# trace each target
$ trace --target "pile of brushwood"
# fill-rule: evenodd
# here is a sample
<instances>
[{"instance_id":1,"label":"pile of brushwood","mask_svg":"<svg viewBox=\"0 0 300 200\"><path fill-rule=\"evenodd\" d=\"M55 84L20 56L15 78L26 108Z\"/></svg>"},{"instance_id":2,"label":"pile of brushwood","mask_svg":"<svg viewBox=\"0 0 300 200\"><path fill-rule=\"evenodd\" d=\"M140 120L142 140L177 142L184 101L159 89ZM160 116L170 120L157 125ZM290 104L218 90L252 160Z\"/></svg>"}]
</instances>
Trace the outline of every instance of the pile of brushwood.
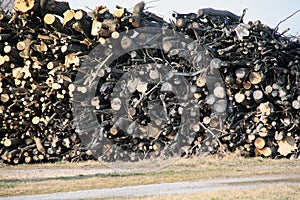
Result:
<instances>
[{"instance_id":1,"label":"pile of brushwood","mask_svg":"<svg viewBox=\"0 0 300 200\"><path fill-rule=\"evenodd\" d=\"M73 161L96 159L112 162L117 160L138 161L146 158L191 155L197 155L206 153L223 155L229 152L239 151L243 156L258 156L276 158L299 158L300 144L300 42L296 37L286 36L260 22L242 22L245 11L239 16L228 11L216 10L209 8L199 9L197 13L173 13L173 18L168 22L154 13L146 11L144 2L137 3L132 10L117 6L111 13L105 5L97 7L89 13L80 9L75 10L70 8L68 3L51 0L16 0L12 12L0 11L0 154L2 162L15 164L64 160ZM219 75L209 74L216 69ZM121 52L126 52L116 57L112 56Z\"/></svg>"}]
</instances>

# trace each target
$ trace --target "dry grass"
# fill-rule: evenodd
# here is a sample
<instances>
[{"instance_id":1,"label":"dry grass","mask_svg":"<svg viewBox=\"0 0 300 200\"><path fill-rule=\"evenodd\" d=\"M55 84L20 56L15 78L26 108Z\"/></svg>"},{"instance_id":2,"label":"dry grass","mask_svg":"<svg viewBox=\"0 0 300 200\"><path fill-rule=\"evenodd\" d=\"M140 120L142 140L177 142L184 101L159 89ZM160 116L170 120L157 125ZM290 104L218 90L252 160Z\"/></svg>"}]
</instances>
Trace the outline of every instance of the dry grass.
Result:
<instances>
[{"instance_id":1,"label":"dry grass","mask_svg":"<svg viewBox=\"0 0 300 200\"><path fill-rule=\"evenodd\" d=\"M276 174L283 174L300 173L300 160L274 160L257 158L247 159L236 156L231 156L221 159L210 157L204 157L188 159L182 159L178 160L167 167L158 171L130 172L118 172L106 174L81 175L52 177L30 178L22 178L18 177L10 178L1 178L0 183L0 196L23 195L27 195L49 193L101 188L107 188L134 185L149 184L166 182L187 181L225 177L239 177L253 175ZM98 162L70 163L62 163L29 165L9 166L4 165L0 166L0 170L49 169L83 169L106 169L104 165ZM299 187L292 190L297 190L299 193Z\"/></svg>"},{"instance_id":2,"label":"dry grass","mask_svg":"<svg viewBox=\"0 0 300 200\"><path fill-rule=\"evenodd\" d=\"M94 161L77 162L66 162L58 161L60 162L51 163L47 163L29 164L11 165L9 165L1 163L0 165L0 169L16 170L20 170L27 169L25 170L32 169L54 169L58 168L62 169L83 168L96 168L100 169L102 168L106 168L106 167L103 163Z\"/></svg>"}]
</instances>

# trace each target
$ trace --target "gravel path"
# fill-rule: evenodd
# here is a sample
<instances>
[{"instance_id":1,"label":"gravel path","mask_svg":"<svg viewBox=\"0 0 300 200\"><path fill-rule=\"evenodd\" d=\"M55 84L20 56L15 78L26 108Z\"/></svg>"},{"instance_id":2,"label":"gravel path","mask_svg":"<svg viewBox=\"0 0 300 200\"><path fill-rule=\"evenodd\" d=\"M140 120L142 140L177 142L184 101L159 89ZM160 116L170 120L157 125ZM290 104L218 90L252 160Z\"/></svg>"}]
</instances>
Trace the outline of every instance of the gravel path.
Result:
<instances>
[{"instance_id":1,"label":"gravel path","mask_svg":"<svg viewBox=\"0 0 300 200\"><path fill-rule=\"evenodd\" d=\"M139 197L153 195L178 194L186 194L206 192L216 190L223 190L246 189L262 187L270 185L291 185L300 186L299 177L300 179L300 174L290 174L286 175L282 174L280 175L272 175L256 176L236 178L224 178L205 180L197 181L181 182L167 183L144 185L132 186L113 188L102 189L84 190L69 192L63 192L50 194L23 196L0 198L2 200L6 199L15 200L38 200L42 199L44 200L75 199L103 198L130 197Z\"/></svg>"}]
</instances>

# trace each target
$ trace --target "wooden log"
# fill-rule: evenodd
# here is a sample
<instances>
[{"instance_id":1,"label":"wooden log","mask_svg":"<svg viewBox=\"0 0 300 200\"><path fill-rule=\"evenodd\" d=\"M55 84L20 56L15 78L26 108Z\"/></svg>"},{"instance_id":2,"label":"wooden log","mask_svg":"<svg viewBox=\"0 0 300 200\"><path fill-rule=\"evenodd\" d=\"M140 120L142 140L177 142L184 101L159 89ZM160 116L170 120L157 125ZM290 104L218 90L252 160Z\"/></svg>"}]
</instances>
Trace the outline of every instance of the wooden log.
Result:
<instances>
[{"instance_id":1,"label":"wooden log","mask_svg":"<svg viewBox=\"0 0 300 200\"><path fill-rule=\"evenodd\" d=\"M62 18L65 11L66 11L70 9L68 2L60 1L49 0L45 3L40 3L42 9L44 13L49 13L61 16ZM34 0L37 1L39 0Z\"/></svg>"},{"instance_id":2,"label":"wooden log","mask_svg":"<svg viewBox=\"0 0 300 200\"><path fill-rule=\"evenodd\" d=\"M133 16L142 16L144 10L145 4L145 3L146 2L142 1L138 3L134 6L132 13Z\"/></svg>"},{"instance_id":3,"label":"wooden log","mask_svg":"<svg viewBox=\"0 0 300 200\"><path fill-rule=\"evenodd\" d=\"M143 21L142 17L145 5L145 3L146 2L142 1L138 3L134 6L133 10L132 15L129 19L129 21L132 25L132 26L136 28L144 26L143 25Z\"/></svg>"},{"instance_id":4,"label":"wooden log","mask_svg":"<svg viewBox=\"0 0 300 200\"><path fill-rule=\"evenodd\" d=\"M71 140L67 137L68 138L64 138L62 142L63 146L68 147L66 148L71 148Z\"/></svg>"},{"instance_id":5,"label":"wooden log","mask_svg":"<svg viewBox=\"0 0 300 200\"><path fill-rule=\"evenodd\" d=\"M247 73L247 69L243 68L239 68L235 70L235 76L240 79L244 78L245 77Z\"/></svg>"},{"instance_id":6,"label":"wooden log","mask_svg":"<svg viewBox=\"0 0 300 200\"><path fill-rule=\"evenodd\" d=\"M270 102L264 102L266 103L262 103L257 107L257 111L263 114L264 115L270 115L273 110L272 108L272 104L268 103Z\"/></svg>"},{"instance_id":7,"label":"wooden log","mask_svg":"<svg viewBox=\"0 0 300 200\"><path fill-rule=\"evenodd\" d=\"M44 16L44 20L45 24L50 25L54 28L54 30L58 31L62 30L63 25L57 17L52 14L47 14Z\"/></svg>"},{"instance_id":8,"label":"wooden log","mask_svg":"<svg viewBox=\"0 0 300 200\"><path fill-rule=\"evenodd\" d=\"M102 27L102 23L97 21L98 20L94 19L92 24L91 35L94 36L98 36L99 33Z\"/></svg>"},{"instance_id":9,"label":"wooden log","mask_svg":"<svg viewBox=\"0 0 300 200\"><path fill-rule=\"evenodd\" d=\"M254 144L256 148L260 149L264 148L265 144L265 140L262 138L259 137L255 139Z\"/></svg>"},{"instance_id":10,"label":"wooden log","mask_svg":"<svg viewBox=\"0 0 300 200\"><path fill-rule=\"evenodd\" d=\"M223 99L221 100L217 100L214 104L213 109L214 107L214 111L216 111L218 113L223 113L225 112L227 107L227 103L225 99L224 101Z\"/></svg>"},{"instance_id":11,"label":"wooden log","mask_svg":"<svg viewBox=\"0 0 300 200\"><path fill-rule=\"evenodd\" d=\"M34 7L35 1L36 0L27 0L29 1L23 0L16 0L14 3L14 8L15 10L20 12L25 13L32 9Z\"/></svg>"},{"instance_id":12,"label":"wooden log","mask_svg":"<svg viewBox=\"0 0 300 200\"><path fill-rule=\"evenodd\" d=\"M109 37L110 35L109 31L104 31L102 28L102 23L98 21L95 19L94 19L92 24L91 35L93 36L97 36L101 34L102 37Z\"/></svg>"},{"instance_id":13,"label":"wooden log","mask_svg":"<svg viewBox=\"0 0 300 200\"><path fill-rule=\"evenodd\" d=\"M9 101L10 99L10 98L9 94L1 94L0 98L1 102L5 103Z\"/></svg>"},{"instance_id":14,"label":"wooden log","mask_svg":"<svg viewBox=\"0 0 300 200\"><path fill-rule=\"evenodd\" d=\"M65 26L65 25L73 20L75 15L75 11L71 9L70 10L66 10L63 14L64 18L63 19L63 26Z\"/></svg>"},{"instance_id":15,"label":"wooden log","mask_svg":"<svg viewBox=\"0 0 300 200\"><path fill-rule=\"evenodd\" d=\"M111 19L105 19L104 21L103 19L102 25L103 23L103 28L104 28L110 31L111 32L117 31L116 30L117 26L115 21Z\"/></svg>"},{"instance_id":16,"label":"wooden log","mask_svg":"<svg viewBox=\"0 0 300 200\"><path fill-rule=\"evenodd\" d=\"M178 44L178 41L174 40L166 40L168 41L163 41L162 49L163 49L165 53L169 53L172 49L175 49L180 48L180 44Z\"/></svg>"},{"instance_id":17,"label":"wooden log","mask_svg":"<svg viewBox=\"0 0 300 200\"><path fill-rule=\"evenodd\" d=\"M79 23L80 30L81 28L83 32L86 36L90 36L91 34L92 22L90 18L88 16L86 12L82 10L79 10L75 12L74 16L75 20L77 20Z\"/></svg>"},{"instance_id":18,"label":"wooden log","mask_svg":"<svg viewBox=\"0 0 300 200\"><path fill-rule=\"evenodd\" d=\"M218 86L216 87L215 87L213 92L216 97L221 99L225 97L225 91L223 87L222 86Z\"/></svg>"},{"instance_id":19,"label":"wooden log","mask_svg":"<svg viewBox=\"0 0 300 200\"><path fill-rule=\"evenodd\" d=\"M259 157L259 155L263 155L265 157L270 157L272 155L272 151L270 147L265 147L262 149L255 148L255 152Z\"/></svg>"},{"instance_id":20,"label":"wooden log","mask_svg":"<svg viewBox=\"0 0 300 200\"><path fill-rule=\"evenodd\" d=\"M122 102L120 98L114 98L111 102L111 107L112 109L117 111L121 109L122 103Z\"/></svg>"},{"instance_id":21,"label":"wooden log","mask_svg":"<svg viewBox=\"0 0 300 200\"><path fill-rule=\"evenodd\" d=\"M202 8L204 9L199 9L198 12L198 16L201 17L205 15L212 16L221 16L230 18L233 21L239 21L240 17L228 11L224 10L217 10L210 8Z\"/></svg>"},{"instance_id":22,"label":"wooden log","mask_svg":"<svg viewBox=\"0 0 300 200\"><path fill-rule=\"evenodd\" d=\"M46 154L46 151L43 145L42 146L42 142L40 138L39 137L35 137L33 138L36 144L37 149L40 153L45 154Z\"/></svg>"},{"instance_id":23,"label":"wooden log","mask_svg":"<svg viewBox=\"0 0 300 200\"><path fill-rule=\"evenodd\" d=\"M286 137L284 140L278 141L278 147L279 145L278 151L281 155L286 156L292 152L295 151L296 147L295 140L291 137Z\"/></svg>"},{"instance_id":24,"label":"wooden log","mask_svg":"<svg viewBox=\"0 0 300 200\"><path fill-rule=\"evenodd\" d=\"M260 90L255 90L253 93L253 97L255 101L259 101L263 99L263 92Z\"/></svg>"},{"instance_id":25,"label":"wooden log","mask_svg":"<svg viewBox=\"0 0 300 200\"><path fill-rule=\"evenodd\" d=\"M6 138L4 141L3 145L6 147L13 147L19 144L21 143L19 142L21 142L19 138Z\"/></svg>"},{"instance_id":26,"label":"wooden log","mask_svg":"<svg viewBox=\"0 0 300 200\"><path fill-rule=\"evenodd\" d=\"M176 21L176 25L180 28L184 28L186 24L186 20L183 18L177 18Z\"/></svg>"},{"instance_id":27,"label":"wooden log","mask_svg":"<svg viewBox=\"0 0 300 200\"><path fill-rule=\"evenodd\" d=\"M115 31L111 33L111 37L114 39L118 39L120 35L119 32Z\"/></svg>"},{"instance_id":28,"label":"wooden log","mask_svg":"<svg viewBox=\"0 0 300 200\"><path fill-rule=\"evenodd\" d=\"M297 110L300 109L300 101L296 100L295 99L292 103L292 107Z\"/></svg>"},{"instance_id":29,"label":"wooden log","mask_svg":"<svg viewBox=\"0 0 300 200\"><path fill-rule=\"evenodd\" d=\"M113 14L115 18L122 18L124 16L125 12L126 9L124 8L118 8L120 9L113 10L112 14Z\"/></svg>"},{"instance_id":30,"label":"wooden log","mask_svg":"<svg viewBox=\"0 0 300 200\"><path fill-rule=\"evenodd\" d=\"M25 164L26 162L27 164L32 162L32 157L30 156L26 156L24 160L25 160Z\"/></svg>"},{"instance_id":31,"label":"wooden log","mask_svg":"<svg viewBox=\"0 0 300 200\"><path fill-rule=\"evenodd\" d=\"M255 85L260 83L262 79L262 75L260 73L256 72L252 72L249 76L249 80L251 83L251 84Z\"/></svg>"},{"instance_id":32,"label":"wooden log","mask_svg":"<svg viewBox=\"0 0 300 200\"><path fill-rule=\"evenodd\" d=\"M0 41L3 42L7 41L11 41L15 39L15 36L10 34L11 33L3 33L5 34L0 34Z\"/></svg>"},{"instance_id":33,"label":"wooden log","mask_svg":"<svg viewBox=\"0 0 300 200\"><path fill-rule=\"evenodd\" d=\"M81 104L95 106L95 111L104 139L114 145L100 144L97 150L104 151L103 158L113 161L127 157L135 161L145 157L161 156L170 143L176 142L176 135L182 122L188 116L195 116L194 112L190 113L186 105L194 105L200 112L199 121L194 120L188 130L197 134L190 143L195 146L192 152L197 154L206 150L213 152L240 149L248 156L279 157L294 157L298 155L297 137L300 103L298 88L299 82L299 43L282 36L260 22L250 22L247 26L240 25L236 28L243 18L226 12L200 8L198 15L194 13L180 14L174 12L175 22L168 23L153 13L145 11L145 2L141 2L134 6L132 13L120 6L111 14L106 6L101 6L89 13L82 10L73 10L65 3L52 0L35 0L29 1L17 0L12 17L0 11L0 66L0 133L3 146L0 153L2 159L13 164L36 162L64 159L76 161L88 158L91 154L76 149L80 142L78 136L73 138L71 105L76 92L87 94L91 89L89 84L75 87L78 83L73 83L77 73L96 75L99 80L96 97ZM112 54L112 49L120 46L129 53L112 62L112 66L105 66L95 73L92 68L81 66L85 57L99 43L106 57ZM145 65L148 61L161 63L156 69L150 68L140 70L138 75L150 81L128 81L126 85L132 97L125 103L121 97L111 97L120 78L135 66ZM168 83L154 84L165 79L160 75L166 64L187 80L187 85L173 85ZM210 69L217 69L224 80L225 89L218 84L213 87L209 86ZM178 97L172 93L177 86L181 88L188 87L192 102L178 102ZM136 32L132 35L122 36L137 27L158 27L164 31L142 33ZM150 43L157 37L161 38L162 46L156 46L152 49L139 50L138 44ZM211 63L205 60L207 65L198 67L199 62L204 55L215 57ZM124 111L127 118L114 121L111 113ZM181 32L197 42L185 43L175 33ZM73 116L79 120L83 117L87 121L92 129L97 122L90 123L88 114L84 112L83 116ZM163 107L157 113L150 109L152 102ZM228 110L225 120L218 119L213 113L221 114ZM118 152L118 148L125 146L133 155ZM13 142L8 146L9 139L19 138L19 144ZM183 56L196 62L187 63ZM63 24L59 23L59 16L64 17ZM195 54L200 50L201 56ZM212 134L212 138L205 137Z\"/></svg>"},{"instance_id":34,"label":"wooden log","mask_svg":"<svg viewBox=\"0 0 300 200\"><path fill-rule=\"evenodd\" d=\"M51 0L16 0L14 3L14 9L19 12L26 13L30 12L28 11L32 11L36 14L42 16L44 16L44 14L49 13L61 16L62 18L64 12L70 9L69 5L67 2L63 2Z\"/></svg>"},{"instance_id":35,"label":"wooden log","mask_svg":"<svg viewBox=\"0 0 300 200\"><path fill-rule=\"evenodd\" d=\"M260 137L264 138L265 137L268 135L268 131L266 127L263 127L259 129L259 133L258 133Z\"/></svg>"},{"instance_id":36,"label":"wooden log","mask_svg":"<svg viewBox=\"0 0 300 200\"><path fill-rule=\"evenodd\" d=\"M245 99L245 95L243 93L239 92L240 93L236 93L234 96L235 101L238 103L242 103Z\"/></svg>"},{"instance_id":37,"label":"wooden log","mask_svg":"<svg viewBox=\"0 0 300 200\"><path fill-rule=\"evenodd\" d=\"M95 19L101 22L105 19L114 19L114 16L111 14L106 6L98 6L93 10L92 15L93 13L93 19Z\"/></svg>"},{"instance_id":38,"label":"wooden log","mask_svg":"<svg viewBox=\"0 0 300 200\"><path fill-rule=\"evenodd\" d=\"M126 36L124 36L121 40L121 46L124 50L128 51L135 50L137 48L137 44L130 38Z\"/></svg>"}]
</instances>

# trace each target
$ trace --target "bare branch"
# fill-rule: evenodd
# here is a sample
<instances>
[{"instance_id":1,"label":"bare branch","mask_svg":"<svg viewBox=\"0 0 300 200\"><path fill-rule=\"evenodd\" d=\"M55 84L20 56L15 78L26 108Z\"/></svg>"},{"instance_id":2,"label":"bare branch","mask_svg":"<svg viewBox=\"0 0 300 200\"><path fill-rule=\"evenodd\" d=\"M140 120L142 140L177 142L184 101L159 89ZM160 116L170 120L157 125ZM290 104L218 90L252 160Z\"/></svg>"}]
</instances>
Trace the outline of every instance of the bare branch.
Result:
<instances>
[{"instance_id":1,"label":"bare branch","mask_svg":"<svg viewBox=\"0 0 300 200\"><path fill-rule=\"evenodd\" d=\"M299 11L300 13L300 9L299 9L292 14L287 17L279 22L276 26L273 33L277 31L279 29L279 25L284 22L288 20L290 18L297 14Z\"/></svg>"}]
</instances>

